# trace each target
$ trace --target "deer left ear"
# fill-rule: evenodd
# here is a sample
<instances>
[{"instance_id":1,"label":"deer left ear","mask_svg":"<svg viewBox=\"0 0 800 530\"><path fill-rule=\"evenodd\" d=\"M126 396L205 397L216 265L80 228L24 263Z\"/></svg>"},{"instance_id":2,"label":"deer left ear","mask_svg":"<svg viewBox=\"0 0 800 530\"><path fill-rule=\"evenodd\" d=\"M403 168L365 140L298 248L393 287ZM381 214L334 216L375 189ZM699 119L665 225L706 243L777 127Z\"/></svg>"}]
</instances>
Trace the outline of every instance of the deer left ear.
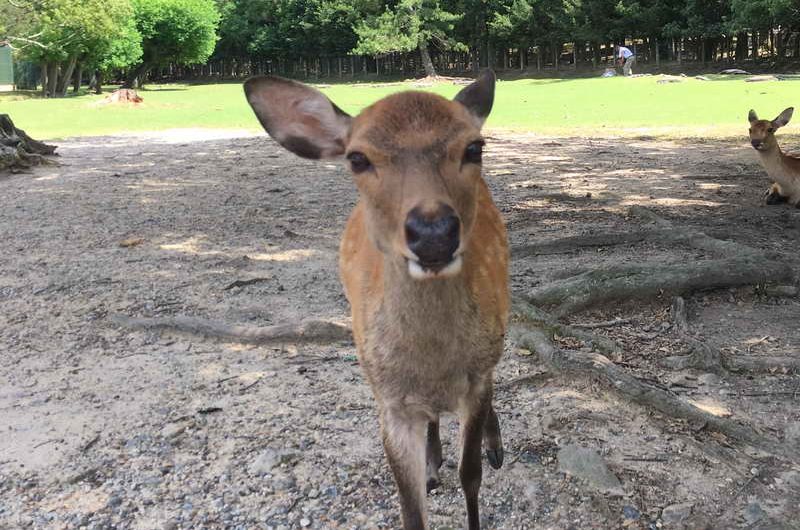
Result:
<instances>
[{"instance_id":1,"label":"deer left ear","mask_svg":"<svg viewBox=\"0 0 800 530\"><path fill-rule=\"evenodd\" d=\"M249 78L244 85L246 97L260 122L268 133L285 148L302 157L313 159L335 158L341 156L345 150L345 144L351 121L350 117L329 100L324 94L309 86L273 75Z\"/></svg>"},{"instance_id":2,"label":"deer left ear","mask_svg":"<svg viewBox=\"0 0 800 530\"><path fill-rule=\"evenodd\" d=\"M494 72L490 69L484 69L475 81L460 91L453 100L463 104L477 121L479 126L482 126L492 109L494 97L496 78Z\"/></svg>"},{"instance_id":3,"label":"deer left ear","mask_svg":"<svg viewBox=\"0 0 800 530\"><path fill-rule=\"evenodd\" d=\"M756 111L752 109L749 111L748 118L749 122L752 123L758 121L758 117Z\"/></svg>"},{"instance_id":4,"label":"deer left ear","mask_svg":"<svg viewBox=\"0 0 800 530\"><path fill-rule=\"evenodd\" d=\"M773 127L777 128L782 127L788 124L792 116L793 112L793 107L789 107L782 112L779 116L775 118L772 122Z\"/></svg>"}]
</instances>

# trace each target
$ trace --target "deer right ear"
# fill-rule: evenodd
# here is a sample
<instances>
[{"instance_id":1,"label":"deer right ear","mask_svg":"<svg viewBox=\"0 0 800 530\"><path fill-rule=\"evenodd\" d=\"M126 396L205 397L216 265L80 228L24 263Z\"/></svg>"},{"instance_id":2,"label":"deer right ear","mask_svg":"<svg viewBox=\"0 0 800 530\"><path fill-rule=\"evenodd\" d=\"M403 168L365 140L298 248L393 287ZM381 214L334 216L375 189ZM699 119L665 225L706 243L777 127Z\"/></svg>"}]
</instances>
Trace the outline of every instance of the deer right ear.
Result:
<instances>
[{"instance_id":1,"label":"deer right ear","mask_svg":"<svg viewBox=\"0 0 800 530\"><path fill-rule=\"evenodd\" d=\"M779 116L775 118L772 122L773 127L777 128L782 127L788 124L792 116L793 112L793 107L789 107L782 112Z\"/></svg>"},{"instance_id":2,"label":"deer right ear","mask_svg":"<svg viewBox=\"0 0 800 530\"><path fill-rule=\"evenodd\" d=\"M453 100L463 104L477 120L480 127L483 124L490 113L493 105L496 78L494 72L490 69L484 69L475 81L460 91Z\"/></svg>"},{"instance_id":3,"label":"deer right ear","mask_svg":"<svg viewBox=\"0 0 800 530\"><path fill-rule=\"evenodd\" d=\"M346 141L352 118L341 110L319 91L309 86L290 80L274 76L260 76L248 79L244 84L245 95L264 129L283 147L304 158L316 159L337 157L344 154Z\"/></svg>"},{"instance_id":4,"label":"deer right ear","mask_svg":"<svg viewBox=\"0 0 800 530\"><path fill-rule=\"evenodd\" d=\"M755 123L753 122L758 121L758 117L754 109L749 110L748 119L750 123Z\"/></svg>"}]
</instances>

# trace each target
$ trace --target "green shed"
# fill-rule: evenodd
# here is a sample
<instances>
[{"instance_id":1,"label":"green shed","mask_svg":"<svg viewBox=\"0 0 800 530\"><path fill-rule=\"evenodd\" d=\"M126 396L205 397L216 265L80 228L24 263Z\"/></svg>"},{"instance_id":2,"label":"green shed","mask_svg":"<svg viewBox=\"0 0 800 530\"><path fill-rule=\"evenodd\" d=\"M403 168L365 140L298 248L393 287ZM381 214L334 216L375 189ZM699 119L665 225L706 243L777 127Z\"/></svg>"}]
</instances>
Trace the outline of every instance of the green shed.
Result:
<instances>
[{"instance_id":1,"label":"green shed","mask_svg":"<svg viewBox=\"0 0 800 530\"><path fill-rule=\"evenodd\" d=\"M0 91L9 91L14 89L14 76L12 54L12 48L6 44L0 43Z\"/></svg>"}]
</instances>

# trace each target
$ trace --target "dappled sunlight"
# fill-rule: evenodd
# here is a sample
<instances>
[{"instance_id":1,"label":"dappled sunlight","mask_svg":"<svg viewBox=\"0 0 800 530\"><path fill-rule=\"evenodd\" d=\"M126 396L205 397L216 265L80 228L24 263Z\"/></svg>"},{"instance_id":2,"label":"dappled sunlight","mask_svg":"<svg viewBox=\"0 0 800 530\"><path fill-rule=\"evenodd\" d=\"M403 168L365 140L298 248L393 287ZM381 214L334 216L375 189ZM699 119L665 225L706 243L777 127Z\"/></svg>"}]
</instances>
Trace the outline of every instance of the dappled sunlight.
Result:
<instances>
[{"instance_id":1,"label":"dappled sunlight","mask_svg":"<svg viewBox=\"0 0 800 530\"><path fill-rule=\"evenodd\" d=\"M108 492L101 491L99 488L90 490L78 489L42 505L45 510L53 512L65 511L67 512L94 513L99 511L107 505L110 495Z\"/></svg>"},{"instance_id":2,"label":"dappled sunlight","mask_svg":"<svg viewBox=\"0 0 800 530\"><path fill-rule=\"evenodd\" d=\"M126 185L126 188L133 190L149 192L166 191L170 191L177 188L190 187L196 187L216 184L212 181L194 180L172 180L168 181L151 179L145 178L135 184Z\"/></svg>"},{"instance_id":3,"label":"dappled sunlight","mask_svg":"<svg viewBox=\"0 0 800 530\"><path fill-rule=\"evenodd\" d=\"M211 362L206 362L198 371L198 375L201 379L210 380L216 380L222 377L228 365L219 363Z\"/></svg>"},{"instance_id":4,"label":"dappled sunlight","mask_svg":"<svg viewBox=\"0 0 800 530\"><path fill-rule=\"evenodd\" d=\"M219 255L224 253L217 250L204 250L200 248L203 242L203 237L195 236L181 242L159 245L159 248L163 250L174 251L195 255Z\"/></svg>"},{"instance_id":5,"label":"dappled sunlight","mask_svg":"<svg viewBox=\"0 0 800 530\"><path fill-rule=\"evenodd\" d=\"M653 198L649 196L635 195L630 195L625 197L618 203L622 206L646 205L653 206L667 206L671 207L690 206L696 206L719 207L726 205L727 203L698 199L674 198Z\"/></svg>"},{"instance_id":6,"label":"dappled sunlight","mask_svg":"<svg viewBox=\"0 0 800 530\"><path fill-rule=\"evenodd\" d=\"M315 249L292 249L288 250L266 253L262 253L248 254L248 257L253 260L260 261L289 262L300 261L309 258L319 256L321 252Z\"/></svg>"},{"instance_id":7,"label":"dappled sunlight","mask_svg":"<svg viewBox=\"0 0 800 530\"><path fill-rule=\"evenodd\" d=\"M711 398L704 398L702 399L689 399L688 401L700 409L715 416L722 417L728 417L732 415L731 411L726 406Z\"/></svg>"},{"instance_id":8,"label":"dappled sunlight","mask_svg":"<svg viewBox=\"0 0 800 530\"><path fill-rule=\"evenodd\" d=\"M38 177L33 180L40 181L45 181L56 180L60 178L62 176L57 173L53 173L53 174L46 175L39 177Z\"/></svg>"}]
</instances>

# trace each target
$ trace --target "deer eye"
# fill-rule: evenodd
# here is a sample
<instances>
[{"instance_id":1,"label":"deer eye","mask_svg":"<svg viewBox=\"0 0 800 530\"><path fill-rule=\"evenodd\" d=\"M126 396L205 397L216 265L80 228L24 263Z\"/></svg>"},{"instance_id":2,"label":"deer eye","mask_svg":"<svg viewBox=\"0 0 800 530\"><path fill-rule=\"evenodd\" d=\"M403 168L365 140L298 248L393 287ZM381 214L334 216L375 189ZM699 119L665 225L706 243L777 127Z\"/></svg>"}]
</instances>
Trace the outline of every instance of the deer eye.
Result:
<instances>
[{"instance_id":1,"label":"deer eye","mask_svg":"<svg viewBox=\"0 0 800 530\"><path fill-rule=\"evenodd\" d=\"M772 127L771 127L767 129L767 133L771 134L774 133L775 129Z\"/></svg>"},{"instance_id":2,"label":"deer eye","mask_svg":"<svg viewBox=\"0 0 800 530\"><path fill-rule=\"evenodd\" d=\"M480 164L482 160L482 151L485 144L484 140L481 140L470 143L465 150L463 159L464 163Z\"/></svg>"},{"instance_id":3,"label":"deer eye","mask_svg":"<svg viewBox=\"0 0 800 530\"><path fill-rule=\"evenodd\" d=\"M358 174L366 171L372 169L372 165L369 159L363 153L354 151L345 156L350 163L351 169L353 173Z\"/></svg>"}]
</instances>

